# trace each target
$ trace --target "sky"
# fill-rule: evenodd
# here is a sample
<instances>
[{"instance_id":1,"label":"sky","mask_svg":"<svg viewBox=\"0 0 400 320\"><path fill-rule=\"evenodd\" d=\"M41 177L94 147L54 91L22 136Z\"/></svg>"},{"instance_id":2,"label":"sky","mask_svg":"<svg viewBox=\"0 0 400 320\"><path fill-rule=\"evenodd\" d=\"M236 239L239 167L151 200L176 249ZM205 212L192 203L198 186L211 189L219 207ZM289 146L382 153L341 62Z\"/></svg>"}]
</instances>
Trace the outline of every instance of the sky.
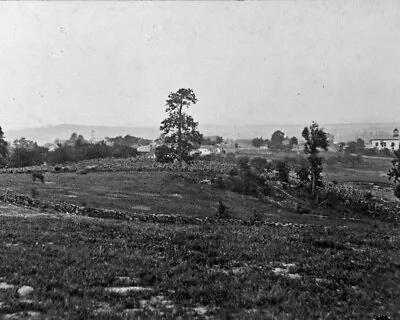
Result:
<instances>
[{"instance_id":1,"label":"sky","mask_svg":"<svg viewBox=\"0 0 400 320\"><path fill-rule=\"evenodd\" d=\"M308 124L314 120L322 124L336 123L400 121L400 2L396 0L374 1L286 1L214 1L124 2L114 1L0 2L0 125L4 130L52 125L64 123L117 126L158 126L165 117L165 101L169 93L182 88L193 88L199 102L188 110L199 124Z\"/></svg>"}]
</instances>

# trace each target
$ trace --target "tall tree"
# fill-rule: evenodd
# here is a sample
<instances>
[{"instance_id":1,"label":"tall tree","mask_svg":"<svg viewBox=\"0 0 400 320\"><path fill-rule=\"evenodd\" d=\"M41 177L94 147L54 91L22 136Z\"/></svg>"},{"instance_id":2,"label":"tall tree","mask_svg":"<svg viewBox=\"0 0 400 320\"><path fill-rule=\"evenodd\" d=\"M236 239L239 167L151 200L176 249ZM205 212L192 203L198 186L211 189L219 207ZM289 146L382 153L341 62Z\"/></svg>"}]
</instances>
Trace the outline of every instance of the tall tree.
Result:
<instances>
[{"instance_id":1,"label":"tall tree","mask_svg":"<svg viewBox=\"0 0 400 320\"><path fill-rule=\"evenodd\" d=\"M0 165L3 166L5 165L7 161L8 151L8 144L6 140L5 142L4 133L1 127L0 128Z\"/></svg>"},{"instance_id":2,"label":"tall tree","mask_svg":"<svg viewBox=\"0 0 400 320\"><path fill-rule=\"evenodd\" d=\"M309 154L308 159L311 169L311 182L312 194L314 194L316 185L322 182L321 174L323 169L322 166L322 157L318 156L319 151L320 149L327 150L329 145L327 135L324 131L317 123L313 121L311 127L305 127L302 132L302 136L306 141L304 149L305 153Z\"/></svg>"},{"instance_id":3,"label":"tall tree","mask_svg":"<svg viewBox=\"0 0 400 320\"><path fill-rule=\"evenodd\" d=\"M200 144L202 140L202 136L198 130L198 123L194 121L193 117L186 113L184 109L189 107L193 104L197 104L197 99L193 90L189 88L188 89L182 88L175 92L170 93L166 102L168 117L161 122L160 129L163 133L163 136L166 143L172 143L174 149L177 157L180 160L184 160L188 157L189 151L195 148L195 145Z\"/></svg>"},{"instance_id":4,"label":"tall tree","mask_svg":"<svg viewBox=\"0 0 400 320\"><path fill-rule=\"evenodd\" d=\"M283 148L283 142L285 139L285 135L282 131L278 130L272 134L270 144L270 149L275 150L279 150Z\"/></svg>"}]
</instances>

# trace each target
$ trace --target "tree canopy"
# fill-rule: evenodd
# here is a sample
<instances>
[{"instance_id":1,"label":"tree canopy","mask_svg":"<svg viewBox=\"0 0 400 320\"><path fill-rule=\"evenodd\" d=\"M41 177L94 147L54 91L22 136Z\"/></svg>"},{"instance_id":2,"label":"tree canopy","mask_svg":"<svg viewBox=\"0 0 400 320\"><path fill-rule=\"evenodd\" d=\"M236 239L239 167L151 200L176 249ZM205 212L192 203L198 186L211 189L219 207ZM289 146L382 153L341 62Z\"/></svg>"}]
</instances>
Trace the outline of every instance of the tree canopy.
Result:
<instances>
[{"instance_id":1,"label":"tree canopy","mask_svg":"<svg viewBox=\"0 0 400 320\"><path fill-rule=\"evenodd\" d=\"M285 139L285 135L282 131L278 130L272 134L270 142L270 148L273 150L279 150L283 148L283 142Z\"/></svg>"},{"instance_id":2,"label":"tree canopy","mask_svg":"<svg viewBox=\"0 0 400 320\"><path fill-rule=\"evenodd\" d=\"M182 88L175 92L170 93L166 102L166 112L168 113L168 117L161 122L160 129L162 133L164 141L171 144L175 152L177 159L182 160L188 159L189 151L195 148L196 145L200 145L203 138L197 128L198 127L198 123L194 121L193 117L186 113L184 110L197 103L197 99L193 90L189 88L187 89Z\"/></svg>"},{"instance_id":3,"label":"tree canopy","mask_svg":"<svg viewBox=\"0 0 400 320\"><path fill-rule=\"evenodd\" d=\"M312 192L314 195L315 186L322 182L321 174L323 169L322 166L322 158L318 154L321 149L326 151L329 145L327 134L324 131L316 122L312 122L312 125L309 127L305 127L302 132L302 136L306 141L304 149L305 153L309 154L308 159L311 169L311 174Z\"/></svg>"}]
</instances>

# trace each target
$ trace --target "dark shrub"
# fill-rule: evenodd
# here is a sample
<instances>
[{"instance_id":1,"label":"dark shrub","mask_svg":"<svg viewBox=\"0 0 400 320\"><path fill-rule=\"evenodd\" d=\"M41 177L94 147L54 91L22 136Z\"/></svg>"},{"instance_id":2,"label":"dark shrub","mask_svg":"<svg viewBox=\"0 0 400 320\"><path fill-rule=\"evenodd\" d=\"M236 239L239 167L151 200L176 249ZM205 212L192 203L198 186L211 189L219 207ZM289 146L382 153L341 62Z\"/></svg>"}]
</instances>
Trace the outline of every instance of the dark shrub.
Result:
<instances>
[{"instance_id":1,"label":"dark shrub","mask_svg":"<svg viewBox=\"0 0 400 320\"><path fill-rule=\"evenodd\" d=\"M174 149L164 145L161 146L157 147L155 151L156 159L157 162L165 163L169 163L173 162L175 158L175 154Z\"/></svg>"},{"instance_id":2,"label":"dark shrub","mask_svg":"<svg viewBox=\"0 0 400 320\"><path fill-rule=\"evenodd\" d=\"M373 198L373 194L369 191L365 193L365 199L367 200L371 200Z\"/></svg>"},{"instance_id":3,"label":"dark shrub","mask_svg":"<svg viewBox=\"0 0 400 320\"><path fill-rule=\"evenodd\" d=\"M236 163L236 157L234 153L230 152L229 154L228 152L224 158L224 162L233 164Z\"/></svg>"},{"instance_id":4,"label":"dark shrub","mask_svg":"<svg viewBox=\"0 0 400 320\"><path fill-rule=\"evenodd\" d=\"M225 189L226 188L226 184L223 178L219 176L215 178L214 178L213 182L214 186L221 189Z\"/></svg>"},{"instance_id":5,"label":"dark shrub","mask_svg":"<svg viewBox=\"0 0 400 320\"><path fill-rule=\"evenodd\" d=\"M296 174L301 182L310 182L311 180L310 181L311 170L309 162L304 158L299 158L296 165L295 170Z\"/></svg>"},{"instance_id":6,"label":"dark shrub","mask_svg":"<svg viewBox=\"0 0 400 320\"><path fill-rule=\"evenodd\" d=\"M275 162L277 163L276 164L277 176L278 180L282 182L287 183L289 182L289 178L290 168L287 162L283 160L279 160Z\"/></svg>"},{"instance_id":7,"label":"dark shrub","mask_svg":"<svg viewBox=\"0 0 400 320\"><path fill-rule=\"evenodd\" d=\"M254 157L250 162L251 167L255 170L255 172L259 174L263 172L267 165L268 161L264 158L258 157Z\"/></svg>"}]
</instances>

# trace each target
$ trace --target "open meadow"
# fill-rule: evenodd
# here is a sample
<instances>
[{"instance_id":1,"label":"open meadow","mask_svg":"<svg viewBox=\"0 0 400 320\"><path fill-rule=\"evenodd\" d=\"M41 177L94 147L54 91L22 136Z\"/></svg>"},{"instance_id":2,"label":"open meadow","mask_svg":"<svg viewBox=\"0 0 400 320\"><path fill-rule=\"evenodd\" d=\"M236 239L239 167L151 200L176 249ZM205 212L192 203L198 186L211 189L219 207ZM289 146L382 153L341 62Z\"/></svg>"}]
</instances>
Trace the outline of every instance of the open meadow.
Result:
<instances>
[{"instance_id":1,"label":"open meadow","mask_svg":"<svg viewBox=\"0 0 400 320\"><path fill-rule=\"evenodd\" d=\"M207 177L207 171L159 170L147 171L142 168L117 172L100 171L81 175L74 172L62 173L45 172L45 184L32 181L29 173L1 173L0 192L33 196L36 200L124 211L126 220L102 219L56 211L52 209L10 204L4 196L0 208L0 313L8 319L300 319L371 319L382 314L396 319L400 317L400 234L398 224L380 221L361 215L355 220L344 219L334 208L314 208L310 214L299 214L289 206L277 205L284 202L282 196L264 200L200 182ZM156 218L165 214L200 218L192 223L166 222ZM216 218L220 200L226 206L230 219L224 221ZM130 214L154 214L153 221L130 219ZM250 221L256 211L263 217L258 221Z\"/></svg>"},{"instance_id":2,"label":"open meadow","mask_svg":"<svg viewBox=\"0 0 400 320\"><path fill-rule=\"evenodd\" d=\"M0 312L16 319L27 313L33 319L178 319L311 319L371 319L379 315L387 315L395 319L399 317L400 277L400 235L398 229L385 224L355 224L348 222L327 226L293 224L259 225L248 226L238 223L227 225L185 225L115 221L54 214L44 215L34 210L2 205L0 217L0 260ZM33 293L22 297L17 291L23 286L33 287Z\"/></svg>"}]
</instances>

